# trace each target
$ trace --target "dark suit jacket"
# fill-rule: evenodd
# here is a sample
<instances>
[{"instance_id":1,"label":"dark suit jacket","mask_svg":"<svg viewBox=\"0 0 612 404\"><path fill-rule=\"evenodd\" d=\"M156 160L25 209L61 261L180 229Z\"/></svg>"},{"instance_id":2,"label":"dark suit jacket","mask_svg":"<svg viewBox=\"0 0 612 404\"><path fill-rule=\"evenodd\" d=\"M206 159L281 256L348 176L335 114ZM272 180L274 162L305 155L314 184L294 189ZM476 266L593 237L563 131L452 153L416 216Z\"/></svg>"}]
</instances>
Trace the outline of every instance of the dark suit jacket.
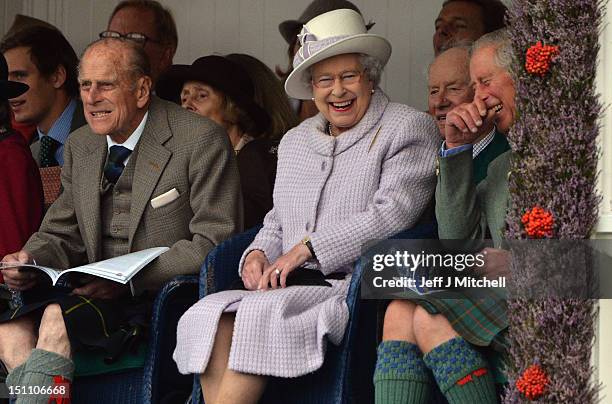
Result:
<instances>
[{"instance_id":1,"label":"dark suit jacket","mask_svg":"<svg viewBox=\"0 0 612 404\"><path fill-rule=\"evenodd\" d=\"M170 250L139 273L132 281L136 289L156 290L168 280L179 274L196 274L209 250L241 229L242 211L239 177L232 148L222 128L208 119L187 111L174 104L153 97L149 110L149 115L137 147L136 164L133 182L128 246L130 252L157 246L169 246ZM101 208L100 185L107 154L106 138L92 133L88 125L71 134L66 145L62 175L63 192L47 212L40 230L32 236L24 248L32 254L40 264L60 268L72 267L101 260ZM173 189L181 195L169 204L153 209L150 200Z\"/></svg>"},{"instance_id":2,"label":"dark suit jacket","mask_svg":"<svg viewBox=\"0 0 612 404\"><path fill-rule=\"evenodd\" d=\"M83 106L81 101L77 100L76 107L72 119L70 128L69 133L71 133L85 125L87 125L84 115L83 110ZM38 132L35 130L34 137L30 147L31 152L38 166L40 166L39 155L40 148L40 144L38 136Z\"/></svg>"},{"instance_id":3,"label":"dark suit jacket","mask_svg":"<svg viewBox=\"0 0 612 404\"><path fill-rule=\"evenodd\" d=\"M263 223L264 216L273 208L273 201L272 197L276 173L277 156L275 151L278 147L278 142L274 142L266 139L255 139L244 146L240 152L236 156L238 164L244 204L244 228L250 228Z\"/></svg>"}]
</instances>

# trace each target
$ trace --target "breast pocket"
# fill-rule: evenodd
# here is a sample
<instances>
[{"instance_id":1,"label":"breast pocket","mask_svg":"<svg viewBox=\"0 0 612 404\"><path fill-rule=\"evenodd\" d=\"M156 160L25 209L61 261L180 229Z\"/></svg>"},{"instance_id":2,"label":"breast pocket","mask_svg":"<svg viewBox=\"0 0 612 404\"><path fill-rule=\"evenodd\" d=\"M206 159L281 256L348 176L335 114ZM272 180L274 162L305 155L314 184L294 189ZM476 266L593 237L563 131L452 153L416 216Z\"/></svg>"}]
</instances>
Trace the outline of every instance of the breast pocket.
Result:
<instances>
[{"instance_id":1,"label":"breast pocket","mask_svg":"<svg viewBox=\"0 0 612 404\"><path fill-rule=\"evenodd\" d=\"M177 189L178 196L174 195L175 196L170 195L168 198L174 197L176 199L157 199L166 195L164 194L152 199L148 206L149 214L156 217L179 214L187 208L189 208L188 201L189 203L189 194L186 192L180 193Z\"/></svg>"}]
</instances>

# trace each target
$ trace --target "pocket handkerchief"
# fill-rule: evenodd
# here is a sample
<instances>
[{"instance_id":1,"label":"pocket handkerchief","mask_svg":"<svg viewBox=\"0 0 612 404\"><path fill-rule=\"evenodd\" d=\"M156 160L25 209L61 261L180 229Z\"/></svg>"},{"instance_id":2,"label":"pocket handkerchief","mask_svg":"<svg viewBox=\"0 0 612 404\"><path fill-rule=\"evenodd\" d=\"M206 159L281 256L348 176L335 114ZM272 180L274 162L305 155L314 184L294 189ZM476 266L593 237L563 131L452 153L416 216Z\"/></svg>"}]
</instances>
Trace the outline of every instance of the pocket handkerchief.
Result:
<instances>
[{"instance_id":1,"label":"pocket handkerchief","mask_svg":"<svg viewBox=\"0 0 612 404\"><path fill-rule=\"evenodd\" d=\"M154 198L150 201L152 208L155 209L162 207L168 204L177 199L180 195L176 188L175 188L158 196Z\"/></svg>"}]
</instances>

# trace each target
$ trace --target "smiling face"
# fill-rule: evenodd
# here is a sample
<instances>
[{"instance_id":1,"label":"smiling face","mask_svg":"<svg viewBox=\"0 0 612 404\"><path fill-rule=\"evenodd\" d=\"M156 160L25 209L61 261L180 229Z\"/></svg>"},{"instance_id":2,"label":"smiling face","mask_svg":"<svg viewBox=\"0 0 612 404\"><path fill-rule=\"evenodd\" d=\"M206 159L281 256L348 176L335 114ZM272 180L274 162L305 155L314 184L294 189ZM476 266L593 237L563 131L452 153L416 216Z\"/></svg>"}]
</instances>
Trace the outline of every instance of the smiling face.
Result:
<instances>
[{"instance_id":1,"label":"smiling face","mask_svg":"<svg viewBox=\"0 0 612 404\"><path fill-rule=\"evenodd\" d=\"M220 125L225 126L224 111L224 100L222 94L203 82L195 81L188 81L183 85L180 97L182 107L193 112L211 119Z\"/></svg>"},{"instance_id":2,"label":"smiling face","mask_svg":"<svg viewBox=\"0 0 612 404\"><path fill-rule=\"evenodd\" d=\"M336 134L352 128L362 119L369 106L372 94L373 84L369 79L367 73L360 64L358 54L343 54L326 59L313 65L311 72L314 83L329 79L334 80L329 88L323 88L312 85L314 100L316 107L333 126ZM357 74L359 78L350 77L353 73Z\"/></svg>"},{"instance_id":3,"label":"smiling face","mask_svg":"<svg viewBox=\"0 0 612 404\"><path fill-rule=\"evenodd\" d=\"M51 126L43 124L49 116L56 98L56 93L59 87L54 82L53 75L49 77L45 77L38 69L32 60L29 47L17 47L7 50L4 54L7 61L9 73L7 79L20 82L29 85L29 90L20 96L10 100L10 104L17 122L31 124L39 126Z\"/></svg>"},{"instance_id":4,"label":"smiling face","mask_svg":"<svg viewBox=\"0 0 612 404\"><path fill-rule=\"evenodd\" d=\"M474 3L459 1L452 1L443 7L435 22L435 31L433 37L433 45L436 56L441 52L443 47L453 42L457 42L462 40L473 41L477 39L485 33L483 13L481 7Z\"/></svg>"},{"instance_id":5,"label":"smiling face","mask_svg":"<svg viewBox=\"0 0 612 404\"><path fill-rule=\"evenodd\" d=\"M483 100L489 108L496 105L499 110L495 119L495 124L498 130L503 133L507 133L514 120L516 115L515 100L515 89L513 79L507 70L499 66L496 62L496 45L487 45L479 48L473 52L470 64L470 71L471 79L475 86L475 96Z\"/></svg>"},{"instance_id":6,"label":"smiling face","mask_svg":"<svg viewBox=\"0 0 612 404\"><path fill-rule=\"evenodd\" d=\"M467 49L459 48L452 48L438 55L430 67L428 77L428 108L429 112L435 119L442 137L444 138L446 114L455 107L463 103L467 103L473 100L474 92L470 84L469 67L469 55Z\"/></svg>"},{"instance_id":7,"label":"smiling face","mask_svg":"<svg viewBox=\"0 0 612 404\"><path fill-rule=\"evenodd\" d=\"M115 142L122 143L130 136L140 123L146 112L149 102L151 81L149 76L133 77L127 68L129 48L118 41L113 41L113 45L105 44L95 45L88 49L82 59L79 71L80 92L83 103L85 117L92 131L97 134L110 136Z\"/></svg>"}]
</instances>

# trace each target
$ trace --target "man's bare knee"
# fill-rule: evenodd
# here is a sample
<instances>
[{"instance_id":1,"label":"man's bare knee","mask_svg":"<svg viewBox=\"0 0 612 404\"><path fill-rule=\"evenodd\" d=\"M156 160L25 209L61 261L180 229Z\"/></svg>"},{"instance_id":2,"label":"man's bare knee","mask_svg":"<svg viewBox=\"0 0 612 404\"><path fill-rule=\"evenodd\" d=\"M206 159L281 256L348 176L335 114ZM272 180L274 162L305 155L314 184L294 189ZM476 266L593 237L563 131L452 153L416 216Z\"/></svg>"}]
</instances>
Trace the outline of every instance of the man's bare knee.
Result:
<instances>
[{"instance_id":1,"label":"man's bare knee","mask_svg":"<svg viewBox=\"0 0 612 404\"><path fill-rule=\"evenodd\" d=\"M57 304L53 304L46 307L41 320L38 343L36 347L42 349L56 353L66 357L70 358L70 344L62 313L61 307Z\"/></svg>"},{"instance_id":2,"label":"man's bare knee","mask_svg":"<svg viewBox=\"0 0 612 404\"><path fill-rule=\"evenodd\" d=\"M383 328L383 340L401 340L416 343L416 341L413 329L413 318L416 305L415 303L405 300L393 300L388 306L385 313Z\"/></svg>"},{"instance_id":3,"label":"man's bare knee","mask_svg":"<svg viewBox=\"0 0 612 404\"><path fill-rule=\"evenodd\" d=\"M9 371L25 362L36 344L36 320L31 316L27 315L6 323L0 324L0 358L5 364L8 367Z\"/></svg>"},{"instance_id":4,"label":"man's bare knee","mask_svg":"<svg viewBox=\"0 0 612 404\"><path fill-rule=\"evenodd\" d=\"M431 314L420 306L415 309L413 323L414 330L417 344L423 353L427 353L437 346L449 340L458 336L458 335L449 322L442 314Z\"/></svg>"}]
</instances>

